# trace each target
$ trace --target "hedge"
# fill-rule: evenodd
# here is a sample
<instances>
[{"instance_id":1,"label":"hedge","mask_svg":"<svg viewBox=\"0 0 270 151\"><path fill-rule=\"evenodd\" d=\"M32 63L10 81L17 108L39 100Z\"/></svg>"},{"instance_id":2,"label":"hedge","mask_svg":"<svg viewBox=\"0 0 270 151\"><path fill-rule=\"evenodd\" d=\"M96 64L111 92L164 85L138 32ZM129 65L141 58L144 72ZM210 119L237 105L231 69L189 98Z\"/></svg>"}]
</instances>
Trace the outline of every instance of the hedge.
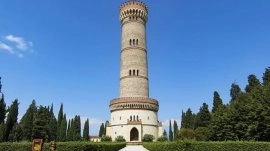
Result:
<instances>
[{"instance_id":1,"label":"hedge","mask_svg":"<svg viewBox=\"0 0 270 151\"><path fill-rule=\"evenodd\" d=\"M150 151L270 151L270 143L266 142L243 142L239 141L233 142L227 141L229 142L209 142L189 141L178 141L176 142L163 142L145 143L143 144L145 148L146 148Z\"/></svg>"},{"instance_id":2,"label":"hedge","mask_svg":"<svg viewBox=\"0 0 270 151\"><path fill-rule=\"evenodd\" d=\"M57 151L117 151L125 147L127 145L124 143L101 143L83 142L58 142L57 145ZM20 143L0 143L0 151L31 151L32 145L32 143L28 142L22 142ZM45 143L43 147L43 151L49 151L49 143Z\"/></svg>"}]
</instances>

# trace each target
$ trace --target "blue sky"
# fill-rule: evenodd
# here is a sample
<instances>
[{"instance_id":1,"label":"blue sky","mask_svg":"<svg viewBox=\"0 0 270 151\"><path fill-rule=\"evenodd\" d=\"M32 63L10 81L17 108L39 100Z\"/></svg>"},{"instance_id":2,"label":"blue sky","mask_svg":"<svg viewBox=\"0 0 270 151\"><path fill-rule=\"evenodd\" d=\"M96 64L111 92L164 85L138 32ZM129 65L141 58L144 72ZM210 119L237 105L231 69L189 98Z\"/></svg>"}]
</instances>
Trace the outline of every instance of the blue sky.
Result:
<instances>
[{"instance_id":1,"label":"blue sky","mask_svg":"<svg viewBox=\"0 0 270 151\"><path fill-rule=\"evenodd\" d=\"M44 1L28 0L2 0L0 7L0 74L3 86L2 90L5 95L5 100L8 106L18 97L20 103L19 112L21 117L34 98L40 106L54 104L54 111L57 116L61 101L64 105L64 111L69 118L79 114L84 118L90 118L90 131L91 135L97 134L100 122L110 119L109 100L119 97L119 81L121 26L119 20L119 6L125 0L100 0L96 1L82 0L73 1L69 0L48 0ZM212 104L213 92L218 91L224 102L228 103L230 99L229 92L232 83L237 82L244 89L249 74L255 74L260 80L266 67L270 66L270 9L270 1L266 0L185 0L157 0L153 1L147 0L146 2L149 8L149 20L147 24L147 39L149 70L150 96L160 101L159 119L165 123L167 129L167 120L172 119L180 120L182 110L186 110L190 107L195 113L205 101L211 110Z\"/></svg>"}]
</instances>

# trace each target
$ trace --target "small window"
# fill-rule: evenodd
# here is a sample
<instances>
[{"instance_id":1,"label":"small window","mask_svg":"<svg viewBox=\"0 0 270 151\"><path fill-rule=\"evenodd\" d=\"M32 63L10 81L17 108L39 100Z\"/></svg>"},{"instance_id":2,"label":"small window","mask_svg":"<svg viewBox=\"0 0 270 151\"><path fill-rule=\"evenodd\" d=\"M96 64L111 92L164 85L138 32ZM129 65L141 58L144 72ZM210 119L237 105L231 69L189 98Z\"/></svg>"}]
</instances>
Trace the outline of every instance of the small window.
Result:
<instances>
[{"instance_id":1,"label":"small window","mask_svg":"<svg viewBox=\"0 0 270 151\"><path fill-rule=\"evenodd\" d=\"M131 16L130 15L129 20L131 20Z\"/></svg>"},{"instance_id":2,"label":"small window","mask_svg":"<svg viewBox=\"0 0 270 151\"><path fill-rule=\"evenodd\" d=\"M132 45L132 40L130 38L129 45Z\"/></svg>"},{"instance_id":3,"label":"small window","mask_svg":"<svg viewBox=\"0 0 270 151\"><path fill-rule=\"evenodd\" d=\"M137 121L139 121L139 118L137 114Z\"/></svg>"},{"instance_id":4,"label":"small window","mask_svg":"<svg viewBox=\"0 0 270 151\"><path fill-rule=\"evenodd\" d=\"M139 70L137 70L137 77L139 74Z\"/></svg>"},{"instance_id":5,"label":"small window","mask_svg":"<svg viewBox=\"0 0 270 151\"><path fill-rule=\"evenodd\" d=\"M133 45L135 45L135 39L133 39Z\"/></svg>"},{"instance_id":6,"label":"small window","mask_svg":"<svg viewBox=\"0 0 270 151\"><path fill-rule=\"evenodd\" d=\"M132 121L132 116L130 116L130 121Z\"/></svg>"},{"instance_id":7,"label":"small window","mask_svg":"<svg viewBox=\"0 0 270 151\"><path fill-rule=\"evenodd\" d=\"M135 116L134 114L133 119L135 122Z\"/></svg>"},{"instance_id":8,"label":"small window","mask_svg":"<svg viewBox=\"0 0 270 151\"><path fill-rule=\"evenodd\" d=\"M135 70L133 70L133 75L135 75Z\"/></svg>"},{"instance_id":9,"label":"small window","mask_svg":"<svg viewBox=\"0 0 270 151\"><path fill-rule=\"evenodd\" d=\"M132 72L133 71L129 70L129 76L131 76Z\"/></svg>"},{"instance_id":10,"label":"small window","mask_svg":"<svg viewBox=\"0 0 270 151\"><path fill-rule=\"evenodd\" d=\"M120 119L121 121L121 117L120 115Z\"/></svg>"},{"instance_id":11,"label":"small window","mask_svg":"<svg viewBox=\"0 0 270 151\"><path fill-rule=\"evenodd\" d=\"M138 45L138 39L136 39L136 45Z\"/></svg>"},{"instance_id":12,"label":"small window","mask_svg":"<svg viewBox=\"0 0 270 151\"><path fill-rule=\"evenodd\" d=\"M148 115L148 119L149 121L149 117Z\"/></svg>"}]
</instances>

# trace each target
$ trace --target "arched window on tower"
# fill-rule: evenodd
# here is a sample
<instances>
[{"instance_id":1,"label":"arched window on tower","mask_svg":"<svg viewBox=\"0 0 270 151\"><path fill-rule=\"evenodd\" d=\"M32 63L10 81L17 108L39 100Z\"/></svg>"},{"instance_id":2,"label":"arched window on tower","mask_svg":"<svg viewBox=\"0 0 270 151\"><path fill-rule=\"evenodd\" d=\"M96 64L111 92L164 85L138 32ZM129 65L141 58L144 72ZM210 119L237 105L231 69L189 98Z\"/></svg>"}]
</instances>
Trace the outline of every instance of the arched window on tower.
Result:
<instances>
[{"instance_id":1,"label":"arched window on tower","mask_svg":"<svg viewBox=\"0 0 270 151\"><path fill-rule=\"evenodd\" d=\"M139 70L137 70L137 76L139 76Z\"/></svg>"},{"instance_id":2,"label":"arched window on tower","mask_svg":"<svg viewBox=\"0 0 270 151\"><path fill-rule=\"evenodd\" d=\"M132 116L130 116L130 121L132 121Z\"/></svg>"},{"instance_id":3,"label":"arched window on tower","mask_svg":"<svg viewBox=\"0 0 270 151\"><path fill-rule=\"evenodd\" d=\"M135 39L133 39L133 45L135 45Z\"/></svg>"},{"instance_id":4,"label":"arched window on tower","mask_svg":"<svg viewBox=\"0 0 270 151\"><path fill-rule=\"evenodd\" d=\"M137 121L139 121L139 118L137 114Z\"/></svg>"},{"instance_id":5,"label":"arched window on tower","mask_svg":"<svg viewBox=\"0 0 270 151\"><path fill-rule=\"evenodd\" d=\"M135 114L133 117L133 121L135 121Z\"/></svg>"},{"instance_id":6,"label":"arched window on tower","mask_svg":"<svg viewBox=\"0 0 270 151\"><path fill-rule=\"evenodd\" d=\"M138 45L138 39L136 39L136 45Z\"/></svg>"},{"instance_id":7,"label":"arched window on tower","mask_svg":"<svg viewBox=\"0 0 270 151\"><path fill-rule=\"evenodd\" d=\"M130 38L129 45L132 45L132 40Z\"/></svg>"},{"instance_id":8,"label":"arched window on tower","mask_svg":"<svg viewBox=\"0 0 270 151\"><path fill-rule=\"evenodd\" d=\"M131 76L132 72L133 71L129 70L129 76Z\"/></svg>"},{"instance_id":9,"label":"arched window on tower","mask_svg":"<svg viewBox=\"0 0 270 151\"><path fill-rule=\"evenodd\" d=\"M135 77L135 70L133 70L133 74Z\"/></svg>"}]
</instances>

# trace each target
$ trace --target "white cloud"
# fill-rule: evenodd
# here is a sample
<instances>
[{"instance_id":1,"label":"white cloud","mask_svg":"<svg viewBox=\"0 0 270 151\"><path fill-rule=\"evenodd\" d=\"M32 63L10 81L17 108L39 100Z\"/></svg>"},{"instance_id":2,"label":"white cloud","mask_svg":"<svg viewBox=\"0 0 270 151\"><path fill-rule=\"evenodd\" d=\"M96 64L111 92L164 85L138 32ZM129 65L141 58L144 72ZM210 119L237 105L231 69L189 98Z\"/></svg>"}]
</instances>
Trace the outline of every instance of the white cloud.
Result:
<instances>
[{"instance_id":1,"label":"white cloud","mask_svg":"<svg viewBox=\"0 0 270 151\"><path fill-rule=\"evenodd\" d=\"M6 50L7 51L13 54L14 52L12 48L8 45L0 41L0 49Z\"/></svg>"},{"instance_id":2,"label":"white cloud","mask_svg":"<svg viewBox=\"0 0 270 151\"><path fill-rule=\"evenodd\" d=\"M5 35L5 40L7 40L7 41L15 43L17 48L21 50L27 50L28 49L28 45L22 37L18 37L11 35L7 35L6 37Z\"/></svg>"},{"instance_id":3,"label":"white cloud","mask_svg":"<svg viewBox=\"0 0 270 151\"><path fill-rule=\"evenodd\" d=\"M22 37L15 36L11 34L8 35L1 38L3 42L0 41L0 49L2 49L8 51L9 53L17 55L19 58L23 58L24 57L26 53L32 53L33 51L32 46L33 48L33 43L31 41L27 41Z\"/></svg>"}]
</instances>

